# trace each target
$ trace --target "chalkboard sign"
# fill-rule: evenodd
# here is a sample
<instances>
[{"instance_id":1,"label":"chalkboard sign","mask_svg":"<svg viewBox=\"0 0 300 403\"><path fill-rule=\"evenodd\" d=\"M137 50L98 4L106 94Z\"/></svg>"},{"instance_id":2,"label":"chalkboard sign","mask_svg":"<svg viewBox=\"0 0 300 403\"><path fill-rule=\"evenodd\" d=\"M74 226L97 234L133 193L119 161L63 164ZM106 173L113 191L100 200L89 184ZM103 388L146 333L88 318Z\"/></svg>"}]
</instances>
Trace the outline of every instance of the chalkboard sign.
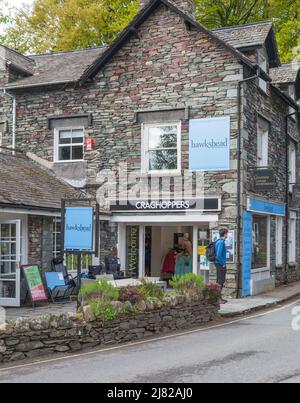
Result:
<instances>
[{"instance_id":1,"label":"chalkboard sign","mask_svg":"<svg viewBox=\"0 0 300 403\"><path fill-rule=\"evenodd\" d=\"M28 265L26 266L22 266L22 268L27 284L31 298L31 299L33 303L36 302L48 300L45 290L42 278L39 267L38 265Z\"/></svg>"}]
</instances>

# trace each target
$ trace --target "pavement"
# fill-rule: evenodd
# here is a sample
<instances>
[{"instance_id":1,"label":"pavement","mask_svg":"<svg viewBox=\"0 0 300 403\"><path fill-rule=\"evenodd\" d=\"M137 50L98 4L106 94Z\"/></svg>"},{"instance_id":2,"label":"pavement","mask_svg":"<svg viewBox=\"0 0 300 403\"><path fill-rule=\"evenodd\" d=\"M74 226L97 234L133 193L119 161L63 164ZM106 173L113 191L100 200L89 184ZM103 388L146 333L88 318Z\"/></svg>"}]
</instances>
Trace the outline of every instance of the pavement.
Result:
<instances>
[{"instance_id":1,"label":"pavement","mask_svg":"<svg viewBox=\"0 0 300 403\"><path fill-rule=\"evenodd\" d=\"M298 297L300 297L300 282L296 282L285 286L281 286L272 291L256 296L246 298L238 299L228 299L228 303L221 306L220 312L221 316L226 317L231 317L243 315L260 310L261 310L278 305Z\"/></svg>"},{"instance_id":2,"label":"pavement","mask_svg":"<svg viewBox=\"0 0 300 403\"><path fill-rule=\"evenodd\" d=\"M299 296L300 298L300 281L286 286L282 286L270 292L257 296L240 299L229 299L227 304L221 306L220 314L224 317L232 317L244 315L253 312L275 306L290 300ZM6 315L7 320L15 320L19 318L37 318L53 314L57 315L65 313L76 313L76 302L66 302L68 303L48 304L43 304L34 308L30 307L12 308L7 308Z\"/></svg>"},{"instance_id":3,"label":"pavement","mask_svg":"<svg viewBox=\"0 0 300 403\"><path fill-rule=\"evenodd\" d=\"M300 383L300 345L299 341L300 327L299 307L294 310L298 303L293 303L247 317L225 320L213 324L208 327L173 335L166 335L150 340L137 342L129 345L112 347L101 350L80 353L72 356L50 356L34 362L26 363L22 362L0 367L0 383L109 383L103 387L107 396L108 389L114 390L114 383L122 384L127 383L131 385L118 386L119 390L140 390L141 386L135 383L167 383L169 387L184 388L186 383Z\"/></svg>"}]
</instances>

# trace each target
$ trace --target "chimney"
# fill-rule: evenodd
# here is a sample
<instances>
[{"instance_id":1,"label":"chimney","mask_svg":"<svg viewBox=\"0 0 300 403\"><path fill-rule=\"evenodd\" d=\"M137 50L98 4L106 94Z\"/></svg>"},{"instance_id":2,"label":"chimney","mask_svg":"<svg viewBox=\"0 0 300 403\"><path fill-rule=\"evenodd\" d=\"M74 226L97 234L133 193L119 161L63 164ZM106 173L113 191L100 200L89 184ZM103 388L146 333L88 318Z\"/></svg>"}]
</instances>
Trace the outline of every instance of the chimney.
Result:
<instances>
[{"instance_id":1,"label":"chimney","mask_svg":"<svg viewBox=\"0 0 300 403\"><path fill-rule=\"evenodd\" d=\"M168 0L170 3L175 5L182 11L188 15L194 18L195 18L195 0ZM139 0L140 9L144 8L145 6L153 0Z\"/></svg>"}]
</instances>

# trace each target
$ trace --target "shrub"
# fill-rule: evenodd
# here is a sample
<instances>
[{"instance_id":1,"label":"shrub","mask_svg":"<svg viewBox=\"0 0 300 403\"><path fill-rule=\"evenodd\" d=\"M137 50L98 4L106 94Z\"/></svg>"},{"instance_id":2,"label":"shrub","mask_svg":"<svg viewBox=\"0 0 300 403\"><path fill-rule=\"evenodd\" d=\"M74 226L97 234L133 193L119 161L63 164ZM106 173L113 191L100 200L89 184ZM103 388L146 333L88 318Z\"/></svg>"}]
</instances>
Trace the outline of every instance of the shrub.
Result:
<instances>
[{"instance_id":1,"label":"shrub","mask_svg":"<svg viewBox=\"0 0 300 403\"><path fill-rule=\"evenodd\" d=\"M216 283L210 283L206 285L203 291L203 294L204 298L210 302L214 303L219 301L221 297L221 286Z\"/></svg>"},{"instance_id":2,"label":"shrub","mask_svg":"<svg viewBox=\"0 0 300 403\"><path fill-rule=\"evenodd\" d=\"M141 282L141 283L142 284L137 287L139 291L143 296L145 301L146 300L151 299L156 299L162 301L164 297L164 293L162 289L158 284L148 281L144 278Z\"/></svg>"},{"instance_id":3,"label":"shrub","mask_svg":"<svg viewBox=\"0 0 300 403\"><path fill-rule=\"evenodd\" d=\"M119 292L117 288L116 288L110 283L106 279L102 279L97 282L93 282L83 286L80 291L79 295L79 299L85 301L85 300L89 301L94 300L109 301L118 300L119 296Z\"/></svg>"},{"instance_id":4,"label":"shrub","mask_svg":"<svg viewBox=\"0 0 300 403\"><path fill-rule=\"evenodd\" d=\"M197 294L197 295L201 294L202 291L204 287L204 283L203 278L192 273L189 273L182 276L177 276L175 275L170 282L170 285L181 294L186 295L193 295Z\"/></svg>"},{"instance_id":5,"label":"shrub","mask_svg":"<svg viewBox=\"0 0 300 403\"><path fill-rule=\"evenodd\" d=\"M119 301L124 302L128 301L132 303L130 304L136 304L144 300L144 296L143 295L137 287L131 286L127 286L129 287L122 287L120 290L119 297Z\"/></svg>"},{"instance_id":6,"label":"shrub","mask_svg":"<svg viewBox=\"0 0 300 403\"><path fill-rule=\"evenodd\" d=\"M111 321L118 317L118 313L113 307L110 302L106 302L102 300L97 300L95 299L89 302L89 303L93 313L96 319L102 319L104 322Z\"/></svg>"}]
</instances>

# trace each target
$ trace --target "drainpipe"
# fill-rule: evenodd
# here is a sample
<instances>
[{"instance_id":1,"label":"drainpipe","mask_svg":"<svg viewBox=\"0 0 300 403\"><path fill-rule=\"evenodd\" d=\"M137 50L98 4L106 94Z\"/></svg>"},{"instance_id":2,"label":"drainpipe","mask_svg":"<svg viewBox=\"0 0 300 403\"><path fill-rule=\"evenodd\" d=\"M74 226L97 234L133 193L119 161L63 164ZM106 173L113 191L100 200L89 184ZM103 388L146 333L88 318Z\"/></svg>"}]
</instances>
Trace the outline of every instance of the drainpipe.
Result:
<instances>
[{"instance_id":1,"label":"drainpipe","mask_svg":"<svg viewBox=\"0 0 300 403\"><path fill-rule=\"evenodd\" d=\"M1 88L0 90L6 95L10 97L12 100L13 104L12 109L13 107L12 116L12 151L13 155L15 155L16 137L16 97L8 92L7 91L5 88Z\"/></svg>"},{"instance_id":2,"label":"drainpipe","mask_svg":"<svg viewBox=\"0 0 300 403\"><path fill-rule=\"evenodd\" d=\"M257 68L257 74L248 78L239 81L238 85L238 137L237 141L238 141L237 147L238 151L237 160L237 171L238 175L237 182L237 286L237 290L236 297L239 298L240 296L242 274L241 271L241 223L241 197L242 193L241 189L242 177L241 173L242 147L242 132L241 134L242 126L242 90L244 82L249 82L257 79L261 76L262 72L258 65Z\"/></svg>"},{"instance_id":3,"label":"drainpipe","mask_svg":"<svg viewBox=\"0 0 300 403\"><path fill-rule=\"evenodd\" d=\"M285 196L286 202L286 214L285 219L286 225L285 248L285 265L284 280L284 284L287 285L288 283L288 277L289 261L288 257L289 249L289 187L291 184L289 180L289 136L288 127L289 119L290 117L299 115L299 112L296 112L286 115L285 120L285 127L286 131L285 135L286 149L286 192Z\"/></svg>"}]
</instances>

